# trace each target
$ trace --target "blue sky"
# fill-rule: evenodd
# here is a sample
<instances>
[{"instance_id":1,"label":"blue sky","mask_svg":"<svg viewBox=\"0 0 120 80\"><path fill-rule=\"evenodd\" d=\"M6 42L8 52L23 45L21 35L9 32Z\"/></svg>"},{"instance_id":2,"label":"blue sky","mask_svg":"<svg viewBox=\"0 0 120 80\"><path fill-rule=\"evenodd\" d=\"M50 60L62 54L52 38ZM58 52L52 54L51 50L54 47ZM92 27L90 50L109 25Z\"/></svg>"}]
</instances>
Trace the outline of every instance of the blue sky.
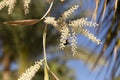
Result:
<instances>
[{"instance_id":1,"label":"blue sky","mask_svg":"<svg viewBox=\"0 0 120 80\"><path fill-rule=\"evenodd\" d=\"M90 66L86 64L82 61L78 60L71 60L69 61L68 61L67 65L71 68L75 70L75 74L76 80L104 80L104 79L106 75L104 74L106 74L106 70L104 70L108 67L106 66L104 66L104 69L100 75L98 76L99 71L100 73L101 67L93 71L88 67Z\"/></svg>"}]
</instances>

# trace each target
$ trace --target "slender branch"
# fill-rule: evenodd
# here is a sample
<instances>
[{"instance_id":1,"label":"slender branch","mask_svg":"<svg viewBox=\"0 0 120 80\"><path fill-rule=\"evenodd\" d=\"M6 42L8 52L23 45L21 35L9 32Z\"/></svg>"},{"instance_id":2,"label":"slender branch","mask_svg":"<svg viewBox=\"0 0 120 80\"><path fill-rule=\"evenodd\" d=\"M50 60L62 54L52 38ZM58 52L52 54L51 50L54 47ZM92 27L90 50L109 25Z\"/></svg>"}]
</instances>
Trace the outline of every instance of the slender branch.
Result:
<instances>
[{"instance_id":1,"label":"slender branch","mask_svg":"<svg viewBox=\"0 0 120 80\"><path fill-rule=\"evenodd\" d=\"M46 53L46 41L47 29L47 24L46 24L44 29L43 36L43 49L45 61L45 64L47 62L46 58L47 60Z\"/></svg>"},{"instance_id":2,"label":"slender branch","mask_svg":"<svg viewBox=\"0 0 120 80\"><path fill-rule=\"evenodd\" d=\"M50 69L47 63L47 57L46 53L47 55L46 50L46 41L47 29L47 24L46 24L44 29L43 36L43 49L45 62L44 65L44 70L45 72L44 73L45 77L44 75L44 80L49 80L48 70L50 72L55 79L55 80L59 80L59 79Z\"/></svg>"},{"instance_id":3,"label":"slender branch","mask_svg":"<svg viewBox=\"0 0 120 80\"><path fill-rule=\"evenodd\" d=\"M40 22L42 20L47 16L51 9L53 5L53 1L52 1L49 8L45 14L44 14L42 18L40 18Z\"/></svg>"}]
</instances>

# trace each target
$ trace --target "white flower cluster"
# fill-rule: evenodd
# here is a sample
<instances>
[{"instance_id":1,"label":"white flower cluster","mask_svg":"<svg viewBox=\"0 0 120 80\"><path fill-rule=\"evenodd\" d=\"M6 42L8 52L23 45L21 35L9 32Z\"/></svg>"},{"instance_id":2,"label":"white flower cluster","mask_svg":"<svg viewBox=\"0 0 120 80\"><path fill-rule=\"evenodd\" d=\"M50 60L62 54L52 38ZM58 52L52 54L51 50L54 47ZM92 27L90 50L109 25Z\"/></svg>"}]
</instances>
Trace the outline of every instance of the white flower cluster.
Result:
<instances>
[{"instance_id":1,"label":"white flower cluster","mask_svg":"<svg viewBox=\"0 0 120 80\"><path fill-rule=\"evenodd\" d=\"M60 43L60 48L63 50L65 46L64 44L65 44L67 39L69 38L70 34L69 33L69 29L67 25L63 25L65 26L61 28L63 29L60 30L61 34Z\"/></svg>"},{"instance_id":2,"label":"white flower cluster","mask_svg":"<svg viewBox=\"0 0 120 80\"><path fill-rule=\"evenodd\" d=\"M73 29L72 32L70 39L71 39L70 41L71 45L70 43L71 46L71 49L73 53L73 55L77 54L77 40L76 33Z\"/></svg>"},{"instance_id":3,"label":"white flower cluster","mask_svg":"<svg viewBox=\"0 0 120 80\"><path fill-rule=\"evenodd\" d=\"M17 0L4 0L0 2L0 10L4 9L3 8L8 6L8 14L11 14L14 8L16 1Z\"/></svg>"},{"instance_id":4,"label":"white flower cluster","mask_svg":"<svg viewBox=\"0 0 120 80\"><path fill-rule=\"evenodd\" d=\"M99 25L97 23L93 22L87 21L87 18L80 18L82 19L78 19L70 22L70 26L75 26L75 27L79 26L84 27L84 26L97 27Z\"/></svg>"},{"instance_id":5,"label":"white flower cluster","mask_svg":"<svg viewBox=\"0 0 120 80\"><path fill-rule=\"evenodd\" d=\"M101 44L101 40L96 38L95 36L86 29L83 27L87 26L94 27L98 26L98 24L94 22L87 21L87 18L80 18L82 19L78 19L70 22L69 26L73 26L76 32L81 34L87 37L92 41L96 43L97 45Z\"/></svg>"},{"instance_id":6,"label":"white flower cluster","mask_svg":"<svg viewBox=\"0 0 120 80\"><path fill-rule=\"evenodd\" d=\"M57 23L57 22L54 17L46 17L44 21L45 23L50 24L56 27L58 26Z\"/></svg>"},{"instance_id":7,"label":"white flower cluster","mask_svg":"<svg viewBox=\"0 0 120 80\"><path fill-rule=\"evenodd\" d=\"M29 5L31 1L32 0L23 0L24 4L24 10L25 14L28 14L29 12Z\"/></svg>"},{"instance_id":8,"label":"white flower cluster","mask_svg":"<svg viewBox=\"0 0 120 80\"><path fill-rule=\"evenodd\" d=\"M5 6L5 2L3 1L1 1L0 4L0 10L2 10Z\"/></svg>"},{"instance_id":9,"label":"white flower cluster","mask_svg":"<svg viewBox=\"0 0 120 80\"><path fill-rule=\"evenodd\" d=\"M15 6L16 0L4 0L0 2L0 9L1 11L4 7L8 7L8 14L11 14L12 13ZM25 15L26 14L30 13L29 12L29 5L31 1L32 0L23 0L24 8Z\"/></svg>"},{"instance_id":10,"label":"white flower cluster","mask_svg":"<svg viewBox=\"0 0 120 80\"><path fill-rule=\"evenodd\" d=\"M71 14L73 14L75 11L76 10L78 9L79 5L74 5L74 6L67 11L66 11L62 14L62 18L65 19L69 18Z\"/></svg>"},{"instance_id":11,"label":"white flower cluster","mask_svg":"<svg viewBox=\"0 0 120 80\"><path fill-rule=\"evenodd\" d=\"M19 80L30 80L34 77L35 73L39 70L41 65L42 65L44 60L40 60L40 61L35 62L35 64L26 70L18 79Z\"/></svg>"},{"instance_id":12,"label":"white flower cluster","mask_svg":"<svg viewBox=\"0 0 120 80\"><path fill-rule=\"evenodd\" d=\"M82 28L79 28L77 32L76 30L76 32L80 33L85 36L89 39L94 42L98 45L100 45L102 43L100 39L98 39L91 33L86 29Z\"/></svg>"},{"instance_id":13,"label":"white flower cluster","mask_svg":"<svg viewBox=\"0 0 120 80\"><path fill-rule=\"evenodd\" d=\"M13 11L16 1L17 0L8 0L9 2L8 14L11 14Z\"/></svg>"},{"instance_id":14,"label":"white flower cluster","mask_svg":"<svg viewBox=\"0 0 120 80\"><path fill-rule=\"evenodd\" d=\"M74 6L70 9L71 10L65 11L62 15L62 17L61 17L56 20L55 19L54 17L46 17L44 21L46 24L50 24L54 26L61 34L60 43L60 48L63 49L64 49L65 45L64 45L67 39L68 41L70 38L70 42L69 42L71 46L71 50L72 50L74 56L77 52L77 39L76 35L79 34L81 34L87 37L92 41L98 44L98 45L101 44L101 41L98 39L91 33L86 29L84 28L87 26L94 27L98 26L98 24L94 22L87 21L87 18L83 18L72 21L71 20L68 24L66 21L67 18L69 18L69 16L80 6L76 5Z\"/></svg>"}]
</instances>

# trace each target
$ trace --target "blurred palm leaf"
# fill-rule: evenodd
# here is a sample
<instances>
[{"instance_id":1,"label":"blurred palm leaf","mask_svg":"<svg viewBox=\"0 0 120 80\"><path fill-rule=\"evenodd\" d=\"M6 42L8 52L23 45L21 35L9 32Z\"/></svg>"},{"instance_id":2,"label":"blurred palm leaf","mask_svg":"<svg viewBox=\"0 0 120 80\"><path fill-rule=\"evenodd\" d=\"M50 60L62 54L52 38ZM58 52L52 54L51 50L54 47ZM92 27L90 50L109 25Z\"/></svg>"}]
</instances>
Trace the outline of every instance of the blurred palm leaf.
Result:
<instances>
[{"instance_id":1,"label":"blurred palm leaf","mask_svg":"<svg viewBox=\"0 0 120 80\"><path fill-rule=\"evenodd\" d=\"M101 24L100 28L98 29L101 29L101 33L105 28L106 32L104 35L102 40L104 44L103 45L102 49L98 57L98 59L95 64L95 66L96 66L100 58L105 55L106 57L106 62L109 62L108 67L109 71L110 70L109 65L113 66L112 67L111 73L110 75L112 79L113 79L118 71L120 64L120 35L119 37L120 33L120 6L119 8L120 4L120 0L104 0L104 3L103 0L96 0L96 7L94 14L95 15L97 15L98 17L96 21ZM114 57L114 65L112 65L113 59ZM96 11L100 11L100 13L98 16L98 13ZM102 7L103 7L101 11L100 8ZM95 16L94 19L96 19ZM102 18L101 16L102 14ZM108 51L109 50L111 51Z\"/></svg>"}]
</instances>

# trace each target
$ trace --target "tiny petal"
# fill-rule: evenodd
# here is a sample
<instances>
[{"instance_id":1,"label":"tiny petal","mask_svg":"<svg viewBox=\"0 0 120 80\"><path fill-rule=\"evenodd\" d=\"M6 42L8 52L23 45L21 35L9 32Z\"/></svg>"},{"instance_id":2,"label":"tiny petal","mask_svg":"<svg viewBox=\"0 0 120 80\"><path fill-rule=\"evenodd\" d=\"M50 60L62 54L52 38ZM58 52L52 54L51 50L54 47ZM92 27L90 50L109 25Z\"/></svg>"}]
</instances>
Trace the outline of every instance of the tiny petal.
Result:
<instances>
[{"instance_id":1,"label":"tiny petal","mask_svg":"<svg viewBox=\"0 0 120 80\"><path fill-rule=\"evenodd\" d=\"M102 43L100 39L98 39L91 33L87 30L85 29L81 29L81 32L80 33L85 36L89 39L94 42L98 45L100 45Z\"/></svg>"}]
</instances>

